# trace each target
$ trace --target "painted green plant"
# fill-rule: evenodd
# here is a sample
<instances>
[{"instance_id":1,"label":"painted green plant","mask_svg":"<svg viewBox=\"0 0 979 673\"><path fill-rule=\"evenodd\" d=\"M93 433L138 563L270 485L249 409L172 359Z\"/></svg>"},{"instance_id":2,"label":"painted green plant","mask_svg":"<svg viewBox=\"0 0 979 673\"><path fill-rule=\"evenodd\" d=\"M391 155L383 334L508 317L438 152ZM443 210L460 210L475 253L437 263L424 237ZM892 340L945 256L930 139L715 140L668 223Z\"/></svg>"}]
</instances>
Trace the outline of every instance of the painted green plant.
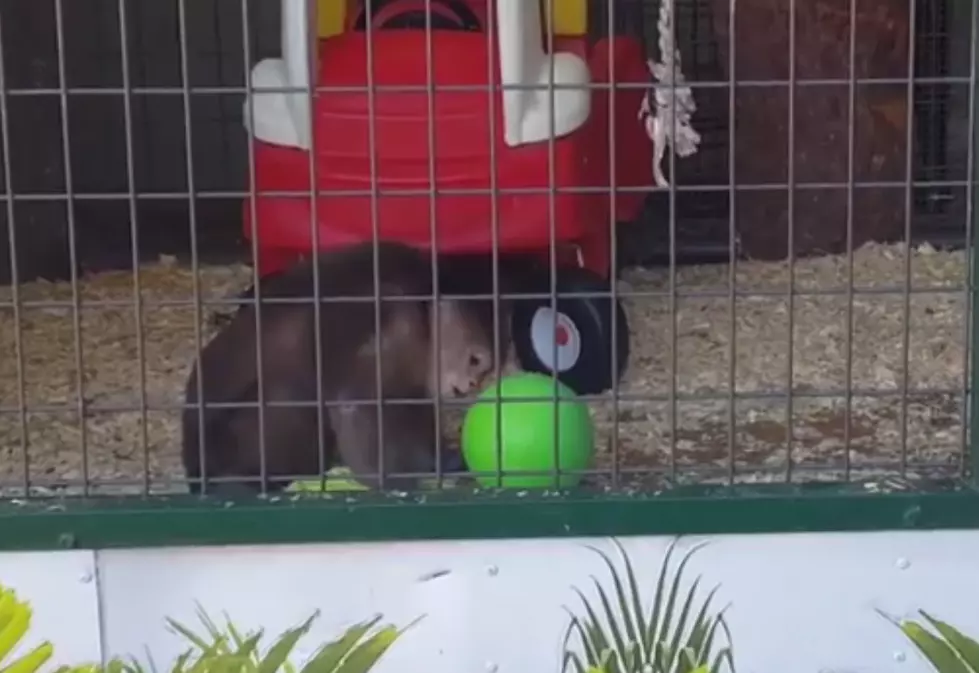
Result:
<instances>
[{"instance_id":1,"label":"painted green plant","mask_svg":"<svg viewBox=\"0 0 979 673\"><path fill-rule=\"evenodd\" d=\"M402 629L387 624L375 629L381 620L380 615L351 626L337 639L322 644L302 666L297 668L289 659L300 639L307 634L318 615L318 611L297 627L286 630L262 655L260 646L264 631L244 634L226 616L226 626L221 630L198 605L198 616L204 627L204 633L196 633L177 621L168 618L167 625L191 644L169 668L168 673L368 673L397 639L421 619L415 620ZM12 662L9 655L24 638L30 627L33 611L28 601L19 600L12 589L0 585L0 673L37 673L53 655L55 647L47 640ZM113 658L105 664L87 664L59 667L52 673L147 673L146 668L135 657L128 660ZM156 673L157 669L150 659L149 670Z\"/></svg>"},{"instance_id":2,"label":"painted green plant","mask_svg":"<svg viewBox=\"0 0 979 673\"><path fill-rule=\"evenodd\" d=\"M85 664L59 667L53 673L142 673L142 669L137 664L124 661L120 659L112 659L104 665L98 664Z\"/></svg>"},{"instance_id":3,"label":"painted green plant","mask_svg":"<svg viewBox=\"0 0 979 673\"><path fill-rule=\"evenodd\" d=\"M265 630L244 633L226 616L226 626L220 629L203 609L198 606L198 616L204 628L204 633L197 633L175 620L167 619L169 627L189 642L191 646L180 655L170 669L170 673L366 673L371 670L396 640L408 629L418 622L420 618L401 629L389 624L375 629L381 619L380 615L351 626L339 637L321 645L303 665L297 668L289 659L299 642L308 632L319 614L318 610L301 624L282 633L262 655L261 642Z\"/></svg>"},{"instance_id":4,"label":"painted green plant","mask_svg":"<svg viewBox=\"0 0 979 673\"><path fill-rule=\"evenodd\" d=\"M930 663L937 673L979 673L979 642L963 633L949 624L932 616L923 610L918 611L925 622L907 619L898 620L881 613L886 619L898 626L919 652Z\"/></svg>"},{"instance_id":5,"label":"painted green plant","mask_svg":"<svg viewBox=\"0 0 979 673\"><path fill-rule=\"evenodd\" d=\"M718 587L713 588L702 601L698 598L699 576L682 596L680 588L686 563L703 544L694 546L681 559L675 570L669 568L677 540L671 543L663 559L651 604L644 609L641 593L629 555L618 541L613 539L622 561L620 569L607 554L595 547L588 547L601 557L608 569L611 581L609 588L592 575L598 600L589 600L580 589L574 588L584 610L580 615L568 609L571 619L564 637L562 673L720 673L725 666L734 673L734 664L730 633L723 616L724 609L714 613L710 606ZM718 647L719 634L726 642Z\"/></svg>"}]
</instances>

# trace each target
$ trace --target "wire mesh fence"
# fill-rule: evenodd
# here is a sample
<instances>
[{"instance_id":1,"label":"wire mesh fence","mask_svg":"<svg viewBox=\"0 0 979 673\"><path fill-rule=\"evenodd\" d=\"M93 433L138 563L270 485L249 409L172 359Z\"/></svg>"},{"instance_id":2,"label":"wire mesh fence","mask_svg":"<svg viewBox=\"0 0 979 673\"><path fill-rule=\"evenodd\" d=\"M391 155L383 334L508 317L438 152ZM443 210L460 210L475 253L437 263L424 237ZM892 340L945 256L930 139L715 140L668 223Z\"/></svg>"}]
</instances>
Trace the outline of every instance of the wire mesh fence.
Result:
<instances>
[{"instance_id":1,"label":"wire mesh fence","mask_svg":"<svg viewBox=\"0 0 979 673\"><path fill-rule=\"evenodd\" d=\"M331 467L380 473L358 481L381 488L496 486L650 490L700 483L858 482L873 484L968 477L975 95L975 7L950 0L739 0L550 0L239 0L139 2L132 0L13 0L0 15L0 131L7 286L0 288L0 490L4 497L211 492L230 481L260 493L303 481L314 490L341 482L324 476ZM684 243L713 249L714 264L685 264ZM660 242L655 263L636 266L652 236ZM547 396L535 406L519 400L536 391Z\"/></svg>"}]
</instances>

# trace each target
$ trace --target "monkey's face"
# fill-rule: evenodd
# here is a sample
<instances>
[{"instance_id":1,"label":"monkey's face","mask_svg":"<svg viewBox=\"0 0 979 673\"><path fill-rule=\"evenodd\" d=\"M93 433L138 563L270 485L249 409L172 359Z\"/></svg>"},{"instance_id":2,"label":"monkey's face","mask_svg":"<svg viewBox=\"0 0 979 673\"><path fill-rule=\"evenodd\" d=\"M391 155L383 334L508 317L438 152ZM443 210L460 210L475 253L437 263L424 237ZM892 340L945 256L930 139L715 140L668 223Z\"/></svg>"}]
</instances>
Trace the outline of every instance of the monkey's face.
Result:
<instances>
[{"instance_id":1,"label":"monkey's face","mask_svg":"<svg viewBox=\"0 0 979 673\"><path fill-rule=\"evenodd\" d=\"M474 343L464 344L459 343L452 346L448 351L443 348L443 365L441 373L440 392L443 397L461 397L475 392L480 389L494 370L492 351Z\"/></svg>"},{"instance_id":2,"label":"monkey's face","mask_svg":"<svg viewBox=\"0 0 979 673\"><path fill-rule=\"evenodd\" d=\"M483 387L495 370L493 342L492 317L488 322L476 302L469 301L447 300L441 304L439 314L440 353L435 354L440 360L440 379L436 387L442 397L459 397L471 394ZM433 361L433 378L435 373Z\"/></svg>"}]
</instances>

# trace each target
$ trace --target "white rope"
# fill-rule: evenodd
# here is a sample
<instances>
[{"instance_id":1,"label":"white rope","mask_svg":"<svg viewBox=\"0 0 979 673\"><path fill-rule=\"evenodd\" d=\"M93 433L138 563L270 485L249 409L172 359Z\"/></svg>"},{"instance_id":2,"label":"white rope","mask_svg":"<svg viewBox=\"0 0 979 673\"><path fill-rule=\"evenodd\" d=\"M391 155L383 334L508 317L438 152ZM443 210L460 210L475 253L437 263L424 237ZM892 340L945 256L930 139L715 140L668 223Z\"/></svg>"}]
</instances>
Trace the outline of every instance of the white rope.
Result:
<instances>
[{"instance_id":1,"label":"white rope","mask_svg":"<svg viewBox=\"0 0 979 673\"><path fill-rule=\"evenodd\" d=\"M643 99L638 116L644 124L647 133L654 146L653 169L656 186L668 187L669 183L663 173L662 163L669 145L680 158L691 156L696 152L701 138L691 125L690 118L696 108L691 88L682 85L685 81L681 68L681 55L674 42L673 10L673 0L660 0L660 9L658 21L658 46L660 62L650 58L647 62L654 83L663 86L652 86ZM676 136L674 137L674 113Z\"/></svg>"}]
</instances>

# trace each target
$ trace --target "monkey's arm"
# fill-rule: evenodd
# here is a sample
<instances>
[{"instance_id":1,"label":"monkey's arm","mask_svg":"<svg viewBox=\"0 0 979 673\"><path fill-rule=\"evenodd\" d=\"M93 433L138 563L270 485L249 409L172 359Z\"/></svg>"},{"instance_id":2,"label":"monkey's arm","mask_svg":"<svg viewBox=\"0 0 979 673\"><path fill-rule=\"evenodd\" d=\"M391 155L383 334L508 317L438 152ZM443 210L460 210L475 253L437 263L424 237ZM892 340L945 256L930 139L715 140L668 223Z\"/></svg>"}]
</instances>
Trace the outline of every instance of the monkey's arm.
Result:
<instances>
[{"instance_id":1,"label":"monkey's arm","mask_svg":"<svg viewBox=\"0 0 979 673\"><path fill-rule=\"evenodd\" d=\"M413 403L427 398L430 333L426 314L417 302L386 304L379 332L363 344L341 370L334 370L340 377L336 400L350 402L330 409L330 418L341 460L355 475L358 481L372 488L379 487L378 473L383 469L384 475L400 473L430 473L434 471L435 433L434 407L429 403ZM418 485L415 477L385 479L385 487L410 490ZM380 412L376 401L380 397L387 400L408 399L410 404L384 402ZM378 377L378 351L381 355Z\"/></svg>"}]
</instances>

